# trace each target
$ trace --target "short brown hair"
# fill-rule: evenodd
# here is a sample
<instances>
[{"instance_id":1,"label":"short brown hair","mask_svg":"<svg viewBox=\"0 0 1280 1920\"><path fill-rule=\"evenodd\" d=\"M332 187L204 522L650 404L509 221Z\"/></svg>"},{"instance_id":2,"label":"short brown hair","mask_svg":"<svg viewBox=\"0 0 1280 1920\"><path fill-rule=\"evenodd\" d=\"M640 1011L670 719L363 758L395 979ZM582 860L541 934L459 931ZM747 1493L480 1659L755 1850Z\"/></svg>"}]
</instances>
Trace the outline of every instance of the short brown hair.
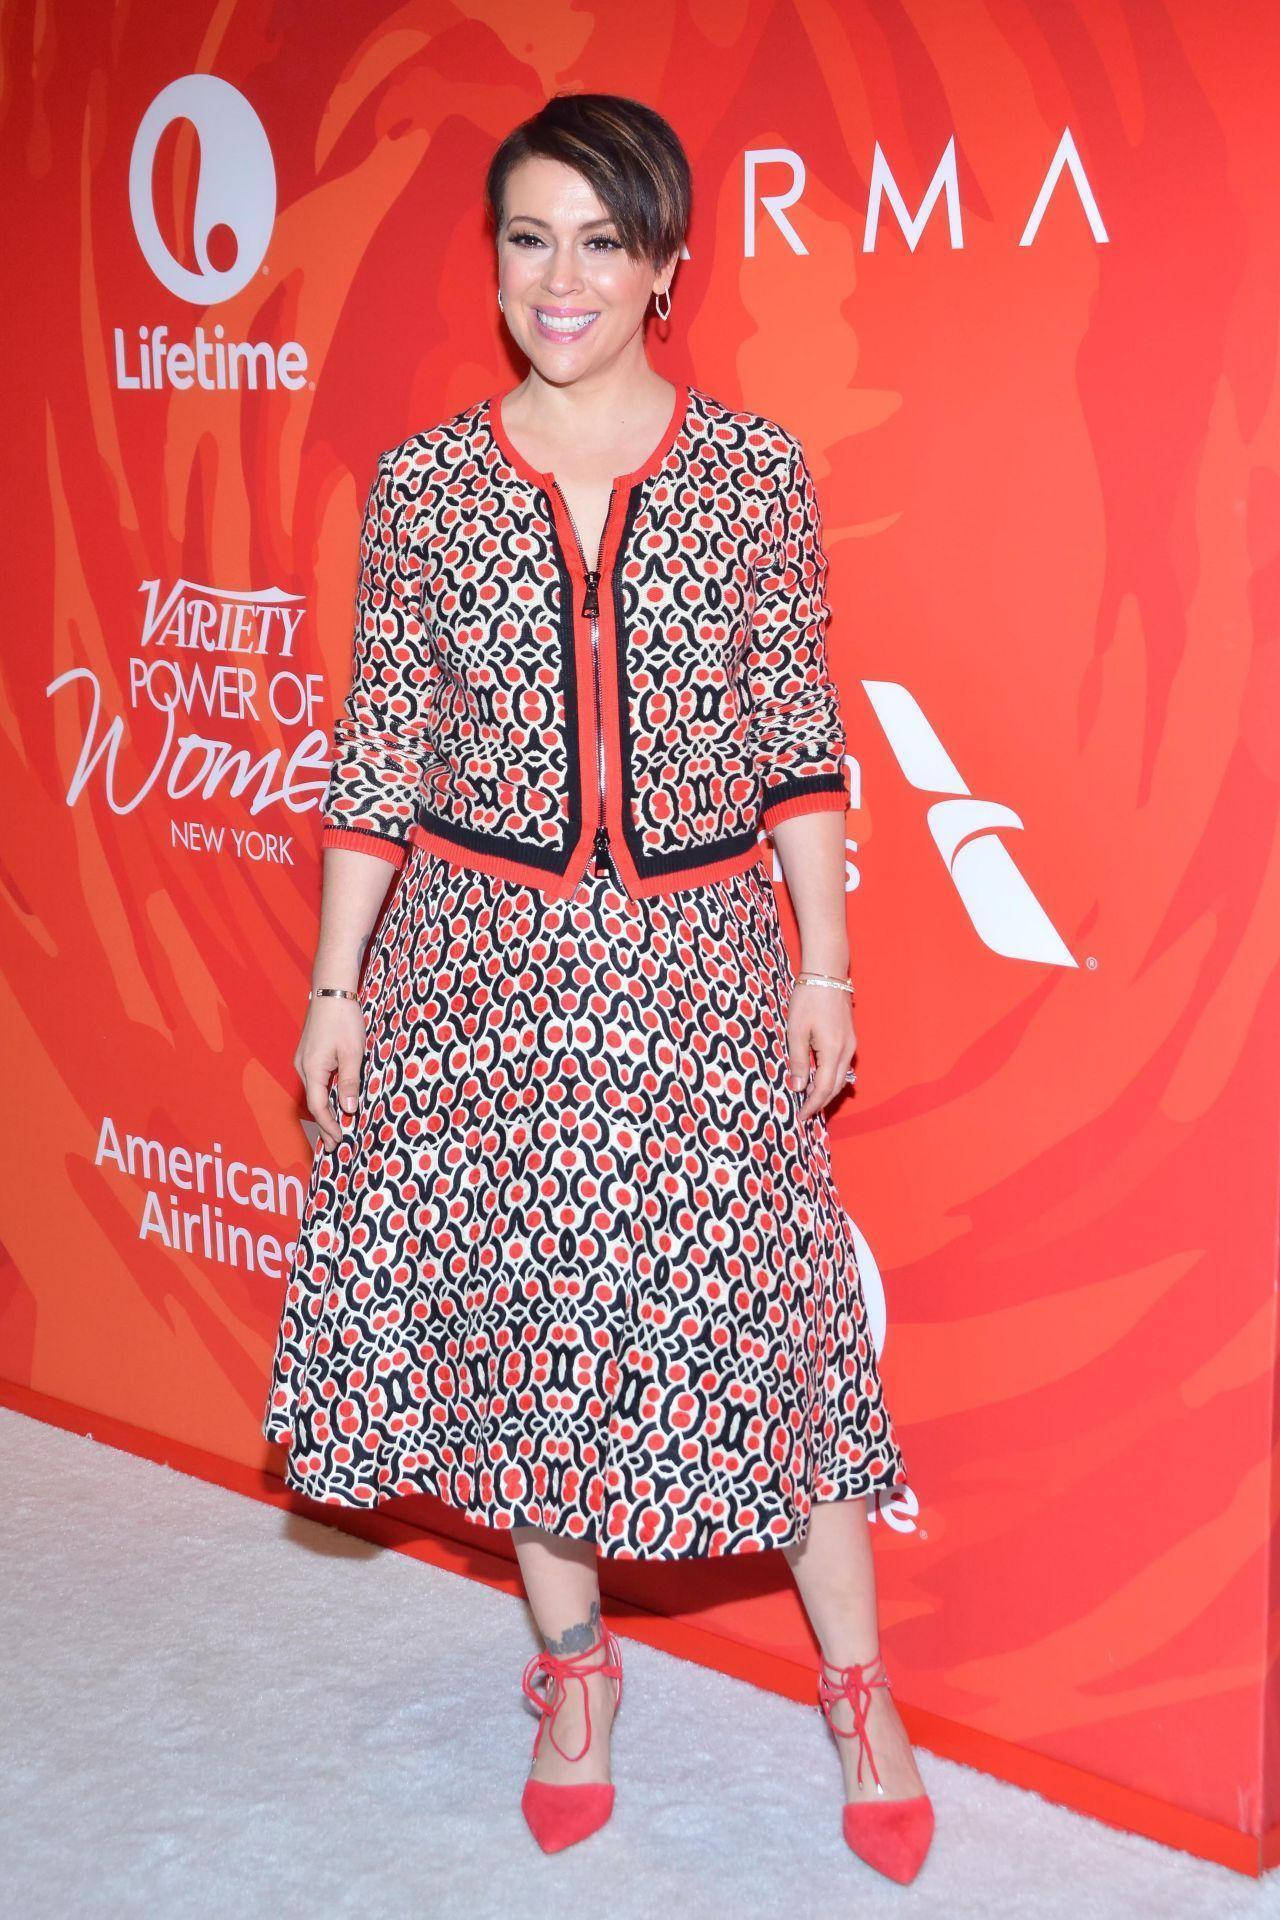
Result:
<instances>
[{"instance_id":1,"label":"short brown hair","mask_svg":"<svg viewBox=\"0 0 1280 1920\"><path fill-rule=\"evenodd\" d=\"M518 125L503 139L488 167L485 183L486 211L495 230L502 225L507 178L518 163L533 155L554 158L582 173L613 220L627 253L659 266L681 249L688 226L691 202L691 171L682 144L669 123L651 107L629 97L602 93L557 93L535 114Z\"/></svg>"}]
</instances>

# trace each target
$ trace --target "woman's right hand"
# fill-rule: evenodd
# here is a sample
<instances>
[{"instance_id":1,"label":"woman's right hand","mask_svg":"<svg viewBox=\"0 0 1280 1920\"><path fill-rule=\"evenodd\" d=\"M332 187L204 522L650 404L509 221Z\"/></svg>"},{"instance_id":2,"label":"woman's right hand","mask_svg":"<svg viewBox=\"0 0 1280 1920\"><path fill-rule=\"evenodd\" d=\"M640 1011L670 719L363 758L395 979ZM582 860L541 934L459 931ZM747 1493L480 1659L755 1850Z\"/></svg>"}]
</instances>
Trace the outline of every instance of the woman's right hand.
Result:
<instances>
[{"instance_id":1,"label":"woman's right hand","mask_svg":"<svg viewBox=\"0 0 1280 1920\"><path fill-rule=\"evenodd\" d=\"M337 1146L342 1134L329 1102L330 1083L336 1074L336 1094L343 1113L354 1113L357 1101L366 1037L364 1018L359 1001L327 996L311 1001L293 1063L304 1085L308 1108L329 1147Z\"/></svg>"}]
</instances>

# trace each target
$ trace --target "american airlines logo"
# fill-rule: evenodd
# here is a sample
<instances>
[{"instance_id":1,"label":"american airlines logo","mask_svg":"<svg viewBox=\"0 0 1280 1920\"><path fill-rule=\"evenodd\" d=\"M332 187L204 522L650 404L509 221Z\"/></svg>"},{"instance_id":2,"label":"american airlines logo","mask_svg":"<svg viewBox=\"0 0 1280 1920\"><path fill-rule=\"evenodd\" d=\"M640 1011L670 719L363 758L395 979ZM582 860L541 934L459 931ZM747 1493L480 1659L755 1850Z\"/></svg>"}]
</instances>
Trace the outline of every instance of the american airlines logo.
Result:
<instances>
[{"instance_id":1,"label":"american airlines logo","mask_svg":"<svg viewBox=\"0 0 1280 1920\"><path fill-rule=\"evenodd\" d=\"M885 681L862 681L900 770L915 790L938 796L925 813L930 833L975 931L989 949L1005 957L1073 968L1078 965L1000 838L1003 829L1022 829L1022 819L1005 804L973 796L914 696L901 684Z\"/></svg>"}]
</instances>

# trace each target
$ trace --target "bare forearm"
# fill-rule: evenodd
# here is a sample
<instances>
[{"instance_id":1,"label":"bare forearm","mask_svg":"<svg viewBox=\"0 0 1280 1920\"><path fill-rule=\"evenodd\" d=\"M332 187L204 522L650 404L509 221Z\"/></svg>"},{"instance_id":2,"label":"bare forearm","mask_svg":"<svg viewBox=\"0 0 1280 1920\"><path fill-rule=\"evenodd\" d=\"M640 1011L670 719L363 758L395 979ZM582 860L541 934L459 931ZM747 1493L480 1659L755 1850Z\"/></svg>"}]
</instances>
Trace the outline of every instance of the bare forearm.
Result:
<instances>
[{"instance_id":1,"label":"bare forearm","mask_svg":"<svg viewBox=\"0 0 1280 1920\"><path fill-rule=\"evenodd\" d=\"M320 926L311 984L356 988L365 948L387 892L399 869L386 859L345 848L329 847L324 850Z\"/></svg>"},{"instance_id":2,"label":"bare forearm","mask_svg":"<svg viewBox=\"0 0 1280 1920\"><path fill-rule=\"evenodd\" d=\"M793 816L776 822L771 835L780 856L800 935L802 969L847 976L850 960L845 883L845 813L833 809Z\"/></svg>"}]
</instances>

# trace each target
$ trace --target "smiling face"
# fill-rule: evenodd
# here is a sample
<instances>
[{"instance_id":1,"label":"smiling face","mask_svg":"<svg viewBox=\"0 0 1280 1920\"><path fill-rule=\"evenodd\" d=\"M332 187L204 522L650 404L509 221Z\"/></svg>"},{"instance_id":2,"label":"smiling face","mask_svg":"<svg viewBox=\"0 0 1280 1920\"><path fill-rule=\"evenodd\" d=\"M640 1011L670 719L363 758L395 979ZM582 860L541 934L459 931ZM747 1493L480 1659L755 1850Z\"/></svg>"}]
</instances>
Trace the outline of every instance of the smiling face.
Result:
<instances>
[{"instance_id":1,"label":"smiling face","mask_svg":"<svg viewBox=\"0 0 1280 1920\"><path fill-rule=\"evenodd\" d=\"M650 297L668 283L676 257L659 268L626 254L616 226L584 176L558 160L533 155L519 163L508 176L502 222L498 235L498 267L504 317L514 338L541 377L558 385L604 367L640 337Z\"/></svg>"}]
</instances>

